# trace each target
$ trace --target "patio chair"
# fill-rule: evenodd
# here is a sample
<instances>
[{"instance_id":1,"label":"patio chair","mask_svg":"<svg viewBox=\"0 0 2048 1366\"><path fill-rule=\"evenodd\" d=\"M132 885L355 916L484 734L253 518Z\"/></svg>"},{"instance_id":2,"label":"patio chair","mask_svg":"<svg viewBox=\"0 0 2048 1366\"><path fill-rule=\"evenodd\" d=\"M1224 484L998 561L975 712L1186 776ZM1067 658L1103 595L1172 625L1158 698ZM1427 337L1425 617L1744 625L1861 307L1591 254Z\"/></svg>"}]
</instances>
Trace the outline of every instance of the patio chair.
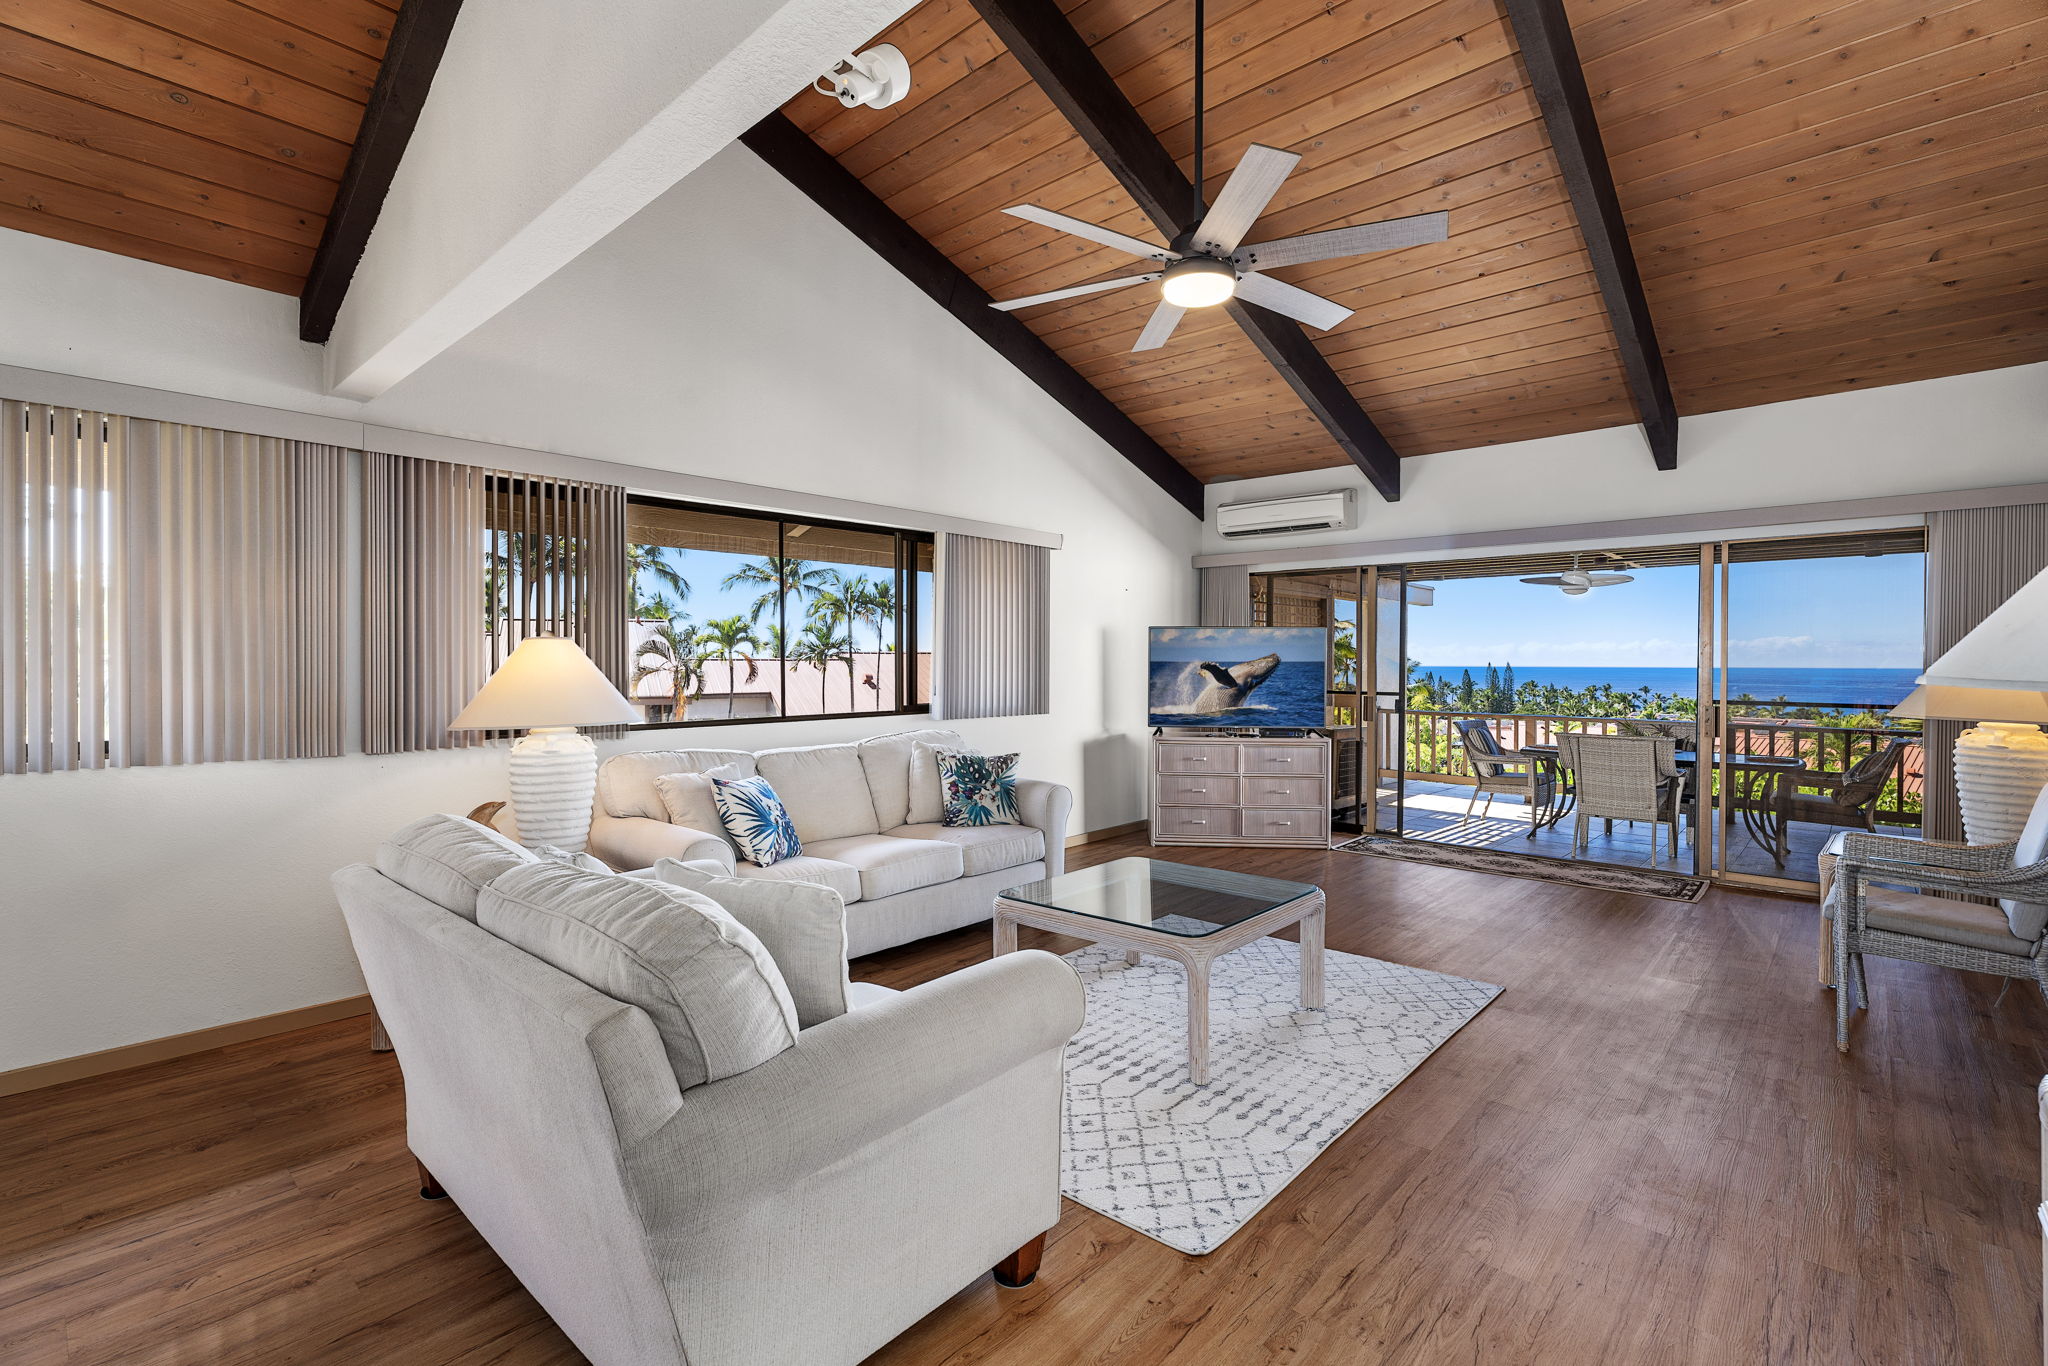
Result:
<instances>
[{"instance_id":1,"label":"patio chair","mask_svg":"<svg viewBox=\"0 0 2048 1366\"><path fill-rule=\"evenodd\" d=\"M1565 734L1558 737L1561 764L1571 772L1577 798L1573 848L1575 857L1585 854L1590 819L1606 819L1609 833L1614 819L1651 821L1651 856L1653 865L1659 861L1657 824L1670 823L1670 852L1675 862L1679 852L1679 824L1687 780L1674 761L1676 739L1612 735Z\"/></svg>"},{"instance_id":2,"label":"patio chair","mask_svg":"<svg viewBox=\"0 0 2048 1366\"><path fill-rule=\"evenodd\" d=\"M2048 787L2044 787L2018 840L1996 845L1956 847L1860 832L1846 833L1823 914L1832 922L1837 1048L1846 1054L1851 1010L1869 1007L1868 987L1862 960L1866 954L2001 976L2032 979L2048 999L2048 959L2043 956L2044 928L2048 928ZM1957 897L1998 898L1996 904L1982 904Z\"/></svg>"},{"instance_id":3,"label":"patio chair","mask_svg":"<svg viewBox=\"0 0 2048 1366\"><path fill-rule=\"evenodd\" d=\"M1487 723L1477 720L1455 721L1475 783L1464 819L1469 820L1481 795L1487 799L1482 815L1489 815L1494 795L1519 795L1525 800L1531 825L1527 837L1533 839L1543 812L1552 802L1554 780L1547 769L1527 757L1508 754L1500 745Z\"/></svg>"},{"instance_id":4,"label":"patio chair","mask_svg":"<svg viewBox=\"0 0 2048 1366\"><path fill-rule=\"evenodd\" d=\"M1623 718L1618 721L1624 734L1644 738L1671 738L1678 742L1678 747L1690 750L1697 750L1698 727L1696 722L1653 718Z\"/></svg>"},{"instance_id":5,"label":"patio chair","mask_svg":"<svg viewBox=\"0 0 2048 1366\"><path fill-rule=\"evenodd\" d=\"M1875 831L1875 806L1885 787L1902 764L1906 751L1917 741L1907 738L1893 738L1883 749L1873 752L1840 773L1810 770L1801 771L1787 796L1786 814L1792 819L1832 825L1861 824L1866 831ZM1819 795L1805 795L1801 789L1820 789Z\"/></svg>"}]
</instances>

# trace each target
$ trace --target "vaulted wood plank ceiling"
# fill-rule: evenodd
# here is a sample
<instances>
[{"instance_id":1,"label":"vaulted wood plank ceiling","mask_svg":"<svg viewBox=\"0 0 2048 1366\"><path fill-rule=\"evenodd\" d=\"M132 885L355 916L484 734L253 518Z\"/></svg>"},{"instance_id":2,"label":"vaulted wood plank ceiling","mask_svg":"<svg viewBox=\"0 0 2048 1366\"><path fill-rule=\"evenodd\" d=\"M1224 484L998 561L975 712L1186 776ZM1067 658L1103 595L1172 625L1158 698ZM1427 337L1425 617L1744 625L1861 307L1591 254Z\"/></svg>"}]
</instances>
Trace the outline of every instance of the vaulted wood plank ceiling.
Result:
<instances>
[{"instance_id":1,"label":"vaulted wood plank ceiling","mask_svg":"<svg viewBox=\"0 0 2048 1366\"><path fill-rule=\"evenodd\" d=\"M2048 358L2040 159L2027 143L2047 97L2038 0L1979 0L1920 9L1890 0L1814 5L1780 0L1570 0L1571 19L1682 414ZM1636 415L1591 266L1512 34L1496 0L1214 0L1209 9L1209 174L1214 185L1254 140L1304 155L1259 226L1261 238L1445 208L1452 236L1443 244L1274 272L1358 310L1315 343L1399 451L1409 455L1635 422ZM1150 224L964 0L928 0L885 35L913 61L912 95L887 111L845 110L813 94L794 98L783 111L990 293L1009 298L1129 271L1130 258L1000 214L1002 206L1027 201L1149 238ZM1028 309L1024 321L1191 470L1207 480L1344 464L1334 443L1225 317L1191 317L1163 352L1128 353L1155 295L1141 287ZM1189 0L1061 0L1070 20L1184 170L1192 170Z\"/></svg>"},{"instance_id":2,"label":"vaulted wood plank ceiling","mask_svg":"<svg viewBox=\"0 0 2048 1366\"><path fill-rule=\"evenodd\" d=\"M0 225L297 295L315 254L382 58L397 6L392 0L0 0Z\"/></svg>"}]
</instances>

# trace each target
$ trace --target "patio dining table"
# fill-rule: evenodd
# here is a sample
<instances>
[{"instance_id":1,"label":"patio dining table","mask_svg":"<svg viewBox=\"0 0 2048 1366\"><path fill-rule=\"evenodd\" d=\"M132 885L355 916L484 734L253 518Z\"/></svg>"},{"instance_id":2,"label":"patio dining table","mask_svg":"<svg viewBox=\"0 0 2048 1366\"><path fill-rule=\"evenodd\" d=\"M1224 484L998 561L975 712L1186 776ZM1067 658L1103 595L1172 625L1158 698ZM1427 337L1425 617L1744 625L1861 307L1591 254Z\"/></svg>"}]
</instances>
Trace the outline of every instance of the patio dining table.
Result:
<instances>
[{"instance_id":1,"label":"patio dining table","mask_svg":"<svg viewBox=\"0 0 2048 1366\"><path fill-rule=\"evenodd\" d=\"M1782 866L1789 851L1789 777L1805 769L1804 760L1788 756L1732 753L1725 755L1735 799L1734 808L1748 834ZM1553 826L1571 811L1576 796L1555 744L1524 745L1516 752L1543 767L1553 777L1551 782L1538 788L1549 793L1547 804L1535 821L1536 830ZM1696 770L1700 757L1696 750L1677 749L1672 759L1683 770ZM1687 804L1697 826L1702 789L1698 782L1689 782Z\"/></svg>"}]
</instances>

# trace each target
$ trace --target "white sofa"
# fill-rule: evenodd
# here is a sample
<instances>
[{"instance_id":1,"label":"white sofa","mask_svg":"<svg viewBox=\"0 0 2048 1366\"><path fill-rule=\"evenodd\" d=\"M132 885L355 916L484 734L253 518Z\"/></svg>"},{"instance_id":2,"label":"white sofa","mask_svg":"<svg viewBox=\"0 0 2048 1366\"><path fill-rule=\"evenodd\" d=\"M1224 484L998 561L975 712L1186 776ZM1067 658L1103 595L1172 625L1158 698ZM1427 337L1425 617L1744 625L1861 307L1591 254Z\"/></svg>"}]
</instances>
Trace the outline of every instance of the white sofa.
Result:
<instances>
[{"instance_id":1,"label":"white sofa","mask_svg":"<svg viewBox=\"0 0 2048 1366\"><path fill-rule=\"evenodd\" d=\"M611 756L600 768L588 850L618 871L645 869L666 858L714 865L733 876L816 882L836 889L846 904L849 954L859 956L991 918L993 898L1003 889L1063 872L1066 826L1073 801L1069 788L1048 782L1020 778L1016 786L1022 824L969 828L943 826L930 806L936 794L937 764L926 754L913 774L916 741L970 749L960 735L943 729L893 733L856 744L781 748L756 752L713 749L632 752ZM703 771L727 765L768 778L788 809L804 849L803 856L764 868L740 861L726 833L672 824L655 782L662 774Z\"/></svg>"},{"instance_id":2,"label":"white sofa","mask_svg":"<svg viewBox=\"0 0 2048 1366\"><path fill-rule=\"evenodd\" d=\"M580 977L485 927L543 894L552 922L623 897L648 910L641 881L549 865L495 833L455 817L427 817L333 879L353 943L404 1074L408 1145L422 1165L423 1196L447 1195L595 1366L853 1366L993 1266L1005 1285L1029 1281L1043 1233L1059 1219L1061 1052L1082 1021L1083 989L1070 966L1042 951L1006 955L900 993L845 983L844 954L820 970L818 887L754 890L753 922L727 883L729 913L787 973L795 1025L730 1072L699 1072L687 1086L655 1013L600 991ZM808 941L791 929L798 910L809 918Z\"/></svg>"}]
</instances>

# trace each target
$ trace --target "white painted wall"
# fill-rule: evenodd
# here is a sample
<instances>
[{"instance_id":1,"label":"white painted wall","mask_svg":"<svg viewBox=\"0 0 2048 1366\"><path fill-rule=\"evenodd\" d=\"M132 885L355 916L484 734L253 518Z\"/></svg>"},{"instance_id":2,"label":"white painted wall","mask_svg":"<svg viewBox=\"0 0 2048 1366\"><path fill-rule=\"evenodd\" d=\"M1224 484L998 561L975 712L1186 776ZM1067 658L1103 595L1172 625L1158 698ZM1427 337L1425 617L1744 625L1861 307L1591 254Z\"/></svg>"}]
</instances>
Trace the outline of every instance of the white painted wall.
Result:
<instances>
[{"instance_id":1,"label":"white painted wall","mask_svg":"<svg viewBox=\"0 0 2048 1366\"><path fill-rule=\"evenodd\" d=\"M323 397L294 334L291 300L18 234L0 231L0 295L9 301L0 364L59 371L661 468L689 471L1058 532L1053 605L1058 661L1050 716L960 723L978 745L1025 753L1024 770L1077 788L1076 829L1108 828L1143 816L1144 627L1191 618L1196 521L745 151L724 152L626 227L370 406ZM503 795L502 758L485 752L0 777L0 1071L351 995L361 990L326 877L410 817ZM624 744L765 746L849 740L919 720L789 722L637 737Z\"/></svg>"},{"instance_id":2,"label":"white painted wall","mask_svg":"<svg viewBox=\"0 0 2048 1366\"><path fill-rule=\"evenodd\" d=\"M2048 481L2048 362L1682 418L1678 469L1656 471L1638 428L1632 426L1404 459L1401 502L1382 501L1356 470L1325 470L1214 484L1208 488L1209 505L1345 487L1357 489L1358 524L1347 531L1229 541L1207 528L1204 552L1271 551L1275 559L1295 560L1319 544L1416 538L2041 482Z\"/></svg>"},{"instance_id":3,"label":"white painted wall","mask_svg":"<svg viewBox=\"0 0 2048 1366\"><path fill-rule=\"evenodd\" d=\"M586 250L911 6L912 0L725 0L681 5L671 0L614 0L596 9L548 0L495 0L460 13L328 346L328 378L335 391L364 399L382 393Z\"/></svg>"}]
</instances>

